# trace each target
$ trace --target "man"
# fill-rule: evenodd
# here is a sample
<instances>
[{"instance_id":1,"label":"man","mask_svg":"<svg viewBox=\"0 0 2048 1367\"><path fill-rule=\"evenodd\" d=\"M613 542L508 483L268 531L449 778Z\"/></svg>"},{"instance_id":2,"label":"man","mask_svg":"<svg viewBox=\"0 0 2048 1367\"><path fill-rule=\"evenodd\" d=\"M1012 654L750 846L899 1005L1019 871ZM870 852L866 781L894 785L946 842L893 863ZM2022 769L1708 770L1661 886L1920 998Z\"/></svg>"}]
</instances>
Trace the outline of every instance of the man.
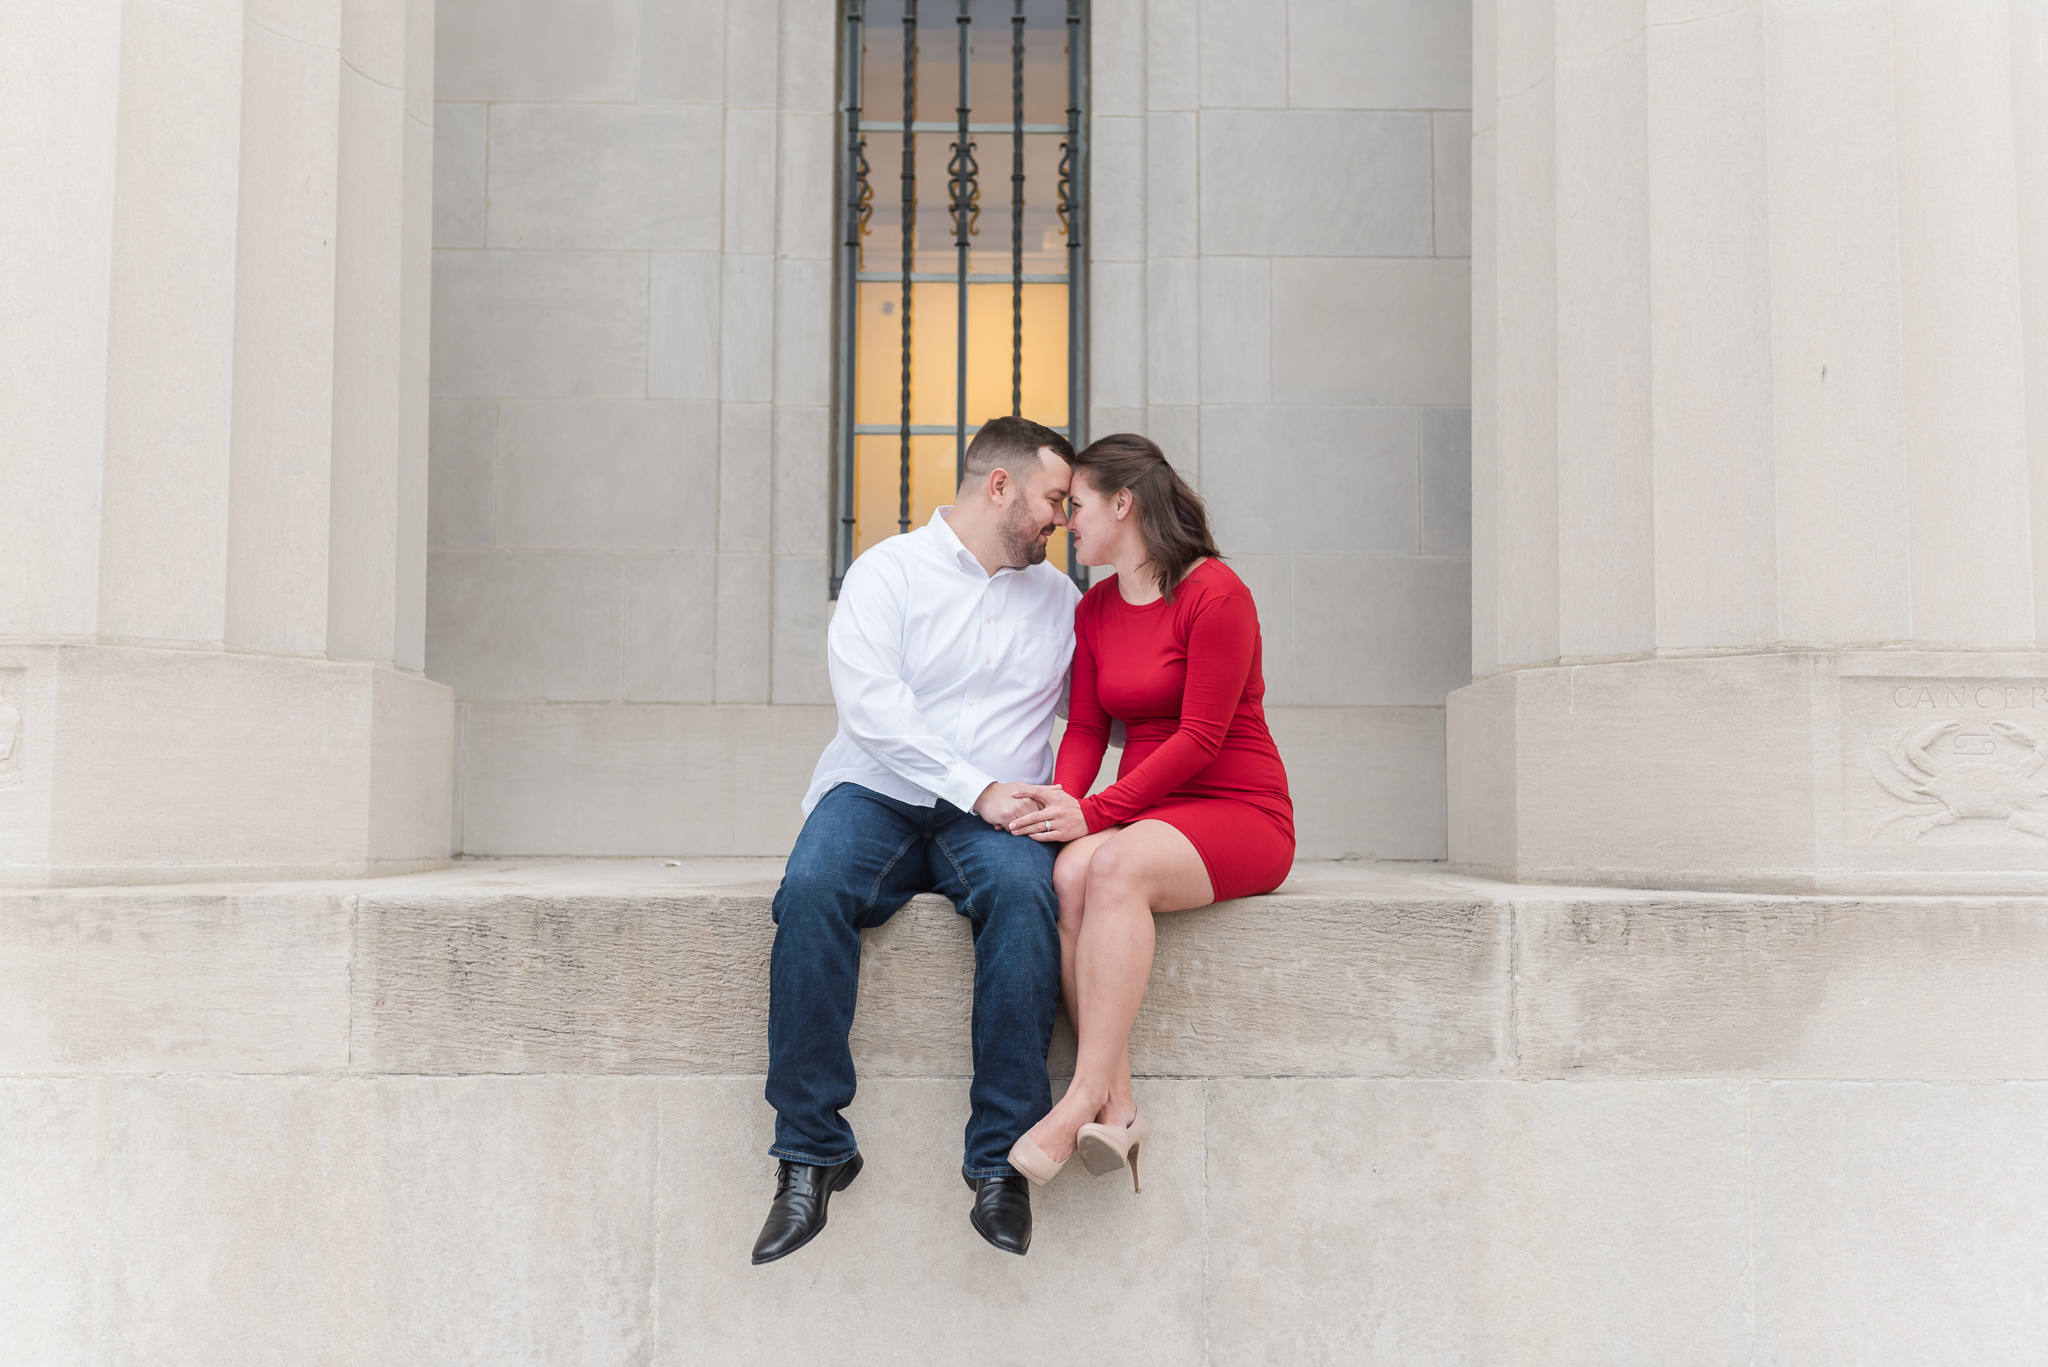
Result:
<instances>
[{"instance_id":1,"label":"man","mask_svg":"<svg viewBox=\"0 0 2048 1367\"><path fill-rule=\"evenodd\" d=\"M849 568L828 633L828 658L839 723L803 801L807 818L772 906L777 931L771 955L768 1100L778 1113L772 1155L779 1160L776 1196L752 1255L756 1265L793 1253L824 1229L830 1195L851 1185L863 1162L843 1114L857 1083L847 1037L855 1011L862 929L880 925L917 892L944 894L969 921L975 952L972 1083L963 1176L975 1194L969 1222L991 1245L1020 1255L1029 1249L1031 1216L1026 1180L1006 1162L1013 1142L1051 1108L1046 1066L1059 976L1057 902L1050 882L1056 847L1008 834L1006 823L1037 804L1007 796L1018 782L1044 783L1051 773L1050 733L1070 664L1077 589L1045 559L1049 537L1064 521L1073 448L1054 431L1020 417L1000 417L984 425L969 446L955 505L939 509L926 526L872 546Z\"/></svg>"}]
</instances>

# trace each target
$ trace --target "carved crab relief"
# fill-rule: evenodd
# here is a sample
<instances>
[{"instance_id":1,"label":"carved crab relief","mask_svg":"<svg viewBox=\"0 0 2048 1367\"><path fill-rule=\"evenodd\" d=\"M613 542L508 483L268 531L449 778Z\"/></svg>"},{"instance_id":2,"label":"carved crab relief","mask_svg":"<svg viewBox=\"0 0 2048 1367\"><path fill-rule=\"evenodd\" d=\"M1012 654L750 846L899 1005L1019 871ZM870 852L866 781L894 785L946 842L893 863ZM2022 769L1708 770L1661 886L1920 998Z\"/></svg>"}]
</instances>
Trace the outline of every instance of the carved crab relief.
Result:
<instances>
[{"instance_id":1,"label":"carved crab relief","mask_svg":"<svg viewBox=\"0 0 2048 1367\"><path fill-rule=\"evenodd\" d=\"M2035 731L2004 719L1978 724L1949 720L1914 725L1897 732L1887 744L1872 746L1869 768L1879 785L1906 806L1879 821L1874 836L1900 824L1910 842L1934 829L1966 819L2000 820L2010 830L2048 840L2048 784L2041 772L2048 761L2048 741Z\"/></svg>"}]
</instances>

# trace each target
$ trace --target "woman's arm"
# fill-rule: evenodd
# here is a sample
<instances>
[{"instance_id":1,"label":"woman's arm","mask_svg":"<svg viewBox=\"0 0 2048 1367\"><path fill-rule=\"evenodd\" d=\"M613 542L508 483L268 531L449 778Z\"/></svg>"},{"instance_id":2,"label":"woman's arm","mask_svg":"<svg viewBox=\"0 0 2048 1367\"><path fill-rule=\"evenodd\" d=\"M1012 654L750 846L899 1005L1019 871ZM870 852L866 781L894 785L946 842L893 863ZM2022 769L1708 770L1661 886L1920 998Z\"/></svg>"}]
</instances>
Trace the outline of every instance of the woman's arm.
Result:
<instances>
[{"instance_id":1,"label":"woman's arm","mask_svg":"<svg viewBox=\"0 0 2048 1367\"><path fill-rule=\"evenodd\" d=\"M1085 797L1079 804L1090 834L1129 820L1176 789L1210 763L1220 751L1244 690L1258 636L1257 612L1248 595L1233 592L1198 604L1190 627L1185 686L1178 730L1131 772L1096 797Z\"/></svg>"},{"instance_id":2,"label":"woman's arm","mask_svg":"<svg viewBox=\"0 0 2048 1367\"><path fill-rule=\"evenodd\" d=\"M1075 616L1076 639L1070 674L1067 726L1059 748L1053 782L1077 798L1085 796L1093 783L1107 749L1110 721L1100 702L1097 690L1097 663L1095 649L1094 615L1084 606Z\"/></svg>"}]
</instances>

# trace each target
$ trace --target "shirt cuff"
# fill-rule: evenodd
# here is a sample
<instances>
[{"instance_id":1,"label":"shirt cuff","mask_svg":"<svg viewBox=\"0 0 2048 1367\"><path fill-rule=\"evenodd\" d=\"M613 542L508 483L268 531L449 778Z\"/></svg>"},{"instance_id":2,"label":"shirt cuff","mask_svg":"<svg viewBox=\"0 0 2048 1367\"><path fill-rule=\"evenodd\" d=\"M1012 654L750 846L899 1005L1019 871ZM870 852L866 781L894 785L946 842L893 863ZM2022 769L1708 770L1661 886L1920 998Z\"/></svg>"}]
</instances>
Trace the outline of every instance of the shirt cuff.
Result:
<instances>
[{"instance_id":1,"label":"shirt cuff","mask_svg":"<svg viewBox=\"0 0 2048 1367\"><path fill-rule=\"evenodd\" d=\"M955 766L947 775L937 795L964 812L972 812L983 791L996 780L971 764L963 761Z\"/></svg>"}]
</instances>

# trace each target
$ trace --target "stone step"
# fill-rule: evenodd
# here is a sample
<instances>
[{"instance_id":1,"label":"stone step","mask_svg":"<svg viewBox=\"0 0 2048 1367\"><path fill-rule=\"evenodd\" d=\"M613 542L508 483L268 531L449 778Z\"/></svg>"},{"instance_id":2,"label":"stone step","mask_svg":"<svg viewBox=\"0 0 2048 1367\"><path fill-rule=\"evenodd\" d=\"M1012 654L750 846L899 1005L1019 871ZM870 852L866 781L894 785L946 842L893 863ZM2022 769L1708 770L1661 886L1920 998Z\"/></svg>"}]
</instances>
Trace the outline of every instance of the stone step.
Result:
<instances>
[{"instance_id":1,"label":"stone step","mask_svg":"<svg viewBox=\"0 0 2048 1367\"><path fill-rule=\"evenodd\" d=\"M1573 1076L1998 1080L2048 1078L2048 898L1834 898L1527 887L1447 875L1435 866L1305 865L1275 894L1160 918L1157 963L1132 1042L1134 1069L1147 1076L1554 1078ZM0 1073L759 1074L765 1067L766 970L778 860L468 863L440 873L358 882L24 892L0 894ZM854 1048L863 1076L911 1078L967 1075L971 953L966 925L941 898L919 897L866 938ZM1072 1039L1062 1023L1054 1068L1071 1061Z\"/></svg>"}]
</instances>

